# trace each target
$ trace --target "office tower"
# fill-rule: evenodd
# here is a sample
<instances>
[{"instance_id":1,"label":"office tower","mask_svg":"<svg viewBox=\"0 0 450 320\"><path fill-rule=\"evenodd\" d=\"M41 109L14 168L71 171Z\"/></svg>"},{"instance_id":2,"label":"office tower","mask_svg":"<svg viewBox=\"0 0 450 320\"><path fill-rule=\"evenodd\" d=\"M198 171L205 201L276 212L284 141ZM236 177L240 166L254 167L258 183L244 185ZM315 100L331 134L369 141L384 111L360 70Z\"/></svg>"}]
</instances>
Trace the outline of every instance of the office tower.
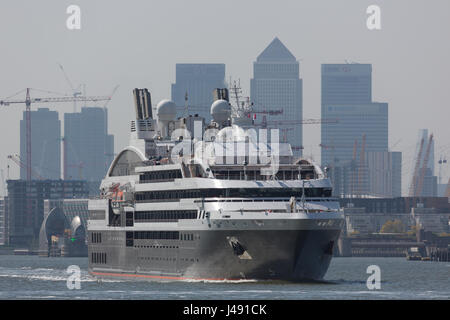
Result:
<instances>
[{"instance_id":1,"label":"office tower","mask_svg":"<svg viewBox=\"0 0 450 320\"><path fill-rule=\"evenodd\" d=\"M361 139L365 125L364 119L370 115L365 113L367 112L373 115L379 112L385 112L386 117L385 122L386 125L384 134L386 139L385 144L386 148L371 151L382 151L387 150L387 103L386 110L380 110L379 107L371 108L372 98L371 90L372 80L372 66L369 64L323 64L321 67L321 111L323 119L327 119L338 118L339 123L324 123L321 127L321 137L322 145L321 162L323 166L330 166L333 161L333 155L338 156L340 161L347 161L352 160L352 150L355 139L358 139L361 147ZM342 110L345 120L340 118L340 110ZM342 137L333 137L337 133L341 133ZM374 132L382 128L373 128ZM373 136L368 139L376 139ZM342 140L344 136L348 139ZM346 121L345 126L342 121ZM344 130L349 132L344 134ZM355 112L355 116L351 115Z\"/></svg>"},{"instance_id":2,"label":"office tower","mask_svg":"<svg viewBox=\"0 0 450 320\"><path fill-rule=\"evenodd\" d=\"M37 248L39 235L44 215L44 199L72 199L87 198L89 195L88 185L86 181L77 181L59 180L33 180L29 181L23 180L7 180L8 190L8 206L7 210L8 214L8 243L12 246L22 248Z\"/></svg>"},{"instance_id":3,"label":"office tower","mask_svg":"<svg viewBox=\"0 0 450 320\"><path fill-rule=\"evenodd\" d=\"M295 156L301 156L303 147L302 132L302 79L299 78L299 63L294 56L277 37L263 51L257 58L253 65L253 77L251 80L251 87L250 98L254 105L254 111L258 112L256 123L260 123L264 118L268 123L278 121L278 124L274 128L280 129L279 135L281 142L287 142L291 144ZM272 111L272 114L262 113ZM272 127L268 124L268 128Z\"/></svg>"},{"instance_id":4,"label":"office tower","mask_svg":"<svg viewBox=\"0 0 450 320\"><path fill-rule=\"evenodd\" d=\"M64 153L68 159L64 159L64 166L67 171L64 175L65 179L73 179L86 180L99 185L100 181L104 178L114 156L114 136L108 134L107 117L107 109L96 107L83 107L79 113L66 113L64 119Z\"/></svg>"},{"instance_id":5,"label":"office tower","mask_svg":"<svg viewBox=\"0 0 450 320\"><path fill-rule=\"evenodd\" d=\"M56 111L51 111L47 108L40 108L36 111L31 111L31 161L33 178L54 179L61 179L61 124ZM26 113L23 111L23 120L20 121L20 157L22 162L26 164L27 160L26 147L27 143L26 138ZM27 175L26 166L20 168L20 175L21 179L26 179Z\"/></svg>"},{"instance_id":6,"label":"office tower","mask_svg":"<svg viewBox=\"0 0 450 320\"><path fill-rule=\"evenodd\" d=\"M402 160L402 152L392 152L382 151L380 152L368 152L367 155L368 179L369 180L368 193L369 195L378 197L387 198L401 197L401 182Z\"/></svg>"},{"instance_id":7,"label":"office tower","mask_svg":"<svg viewBox=\"0 0 450 320\"><path fill-rule=\"evenodd\" d=\"M388 103L372 102L372 68L370 64L323 64L321 70L321 107L322 119L335 119L338 123L324 123L321 127L321 160L322 166L331 168L330 176L335 188L335 196L356 196L374 195L378 193L390 196L398 193L398 186L401 181L401 175L395 173L391 180L391 176L379 181L373 170L388 170L398 168L398 155L388 155ZM389 192L380 191L380 185L389 183Z\"/></svg>"},{"instance_id":8,"label":"office tower","mask_svg":"<svg viewBox=\"0 0 450 320\"><path fill-rule=\"evenodd\" d=\"M203 64L176 64L176 82L171 87L171 98L177 106L177 117L185 116L185 99L187 94L188 114L197 114L202 117L208 122L211 120L210 109L213 102L213 90L216 88L222 88L226 87L225 80L225 64Z\"/></svg>"},{"instance_id":9,"label":"office tower","mask_svg":"<svg viewBox=\"0 0 450 320\"><path fill-rule=\"evenodd\" d=\"M335 104L341 105L354 104L367 104L372 102L372 68L371 64L322 64L321 69L321 101L322 107Z\"/></svg>"},{"instance_id":10,"label":"office tower","mask_svg":"<svg viewBox=\"0 0 450 320\"><path fill-rule=\"evenodd\" d=\"M326 123L322 125L322 164L327 165L340 165L355 160L359 161L362 149L364 134L365 136L364 152L377 151L388 151L388 103L368 103L370 104L348 105L329 105L324 107L323 118L330 119L336 119L338 123ZM353 160L353 152L355 145L356 140L356 158Z\"/></svg>"}]
</instances>

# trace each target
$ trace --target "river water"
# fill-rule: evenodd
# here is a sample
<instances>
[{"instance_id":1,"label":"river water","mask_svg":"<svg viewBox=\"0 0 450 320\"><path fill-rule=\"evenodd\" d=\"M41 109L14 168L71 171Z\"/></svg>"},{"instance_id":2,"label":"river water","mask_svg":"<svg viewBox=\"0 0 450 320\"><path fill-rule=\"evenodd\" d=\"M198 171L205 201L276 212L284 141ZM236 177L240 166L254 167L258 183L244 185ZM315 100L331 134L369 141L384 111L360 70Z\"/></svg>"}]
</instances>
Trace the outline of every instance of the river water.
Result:
<instances>
[{"instance_id":1,"label":"river water","mask_svg":"<svg viewBox=\"0 0 450 320\"><path fill-rule=\"evenodd\" d=\"M219 300L262 299L295 299L446 299L450 299L450 262L408 261L404 258L334 258L326 275L323 283L305 283L297 284L268 281L259 282L250 280L225 282L203 281L147 282L142 281L98 280L87 273L87 258L44 258L36 256L0 256L0 299L142 299L178 299L200 300L211 299ZM381 280L380 289L368 289L366 281L371 274L367 273L367 268L373 264L379 267ZM66 269L72 265L80 266L81 274L80 289L69 289L67 283L70 275Z\"/></svg>"}]
</instances>

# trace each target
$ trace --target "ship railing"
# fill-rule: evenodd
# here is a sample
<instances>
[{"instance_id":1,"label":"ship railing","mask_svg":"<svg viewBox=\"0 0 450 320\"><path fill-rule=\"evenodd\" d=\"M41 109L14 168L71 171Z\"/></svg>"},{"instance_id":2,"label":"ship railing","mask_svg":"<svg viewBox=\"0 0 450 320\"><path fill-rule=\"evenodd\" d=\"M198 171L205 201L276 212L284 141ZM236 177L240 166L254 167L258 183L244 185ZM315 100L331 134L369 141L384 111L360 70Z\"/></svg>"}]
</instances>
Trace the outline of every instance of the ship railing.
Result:
<instances>
[{"instance_id":1,"label":"ship railing","mask_svg":"<svg viewBox=\"0 0 450 320\"><path fill-rule=\"evenodd\" d=\"M227 199L221 198L214 198L202 199L198 200L198 199L194 200L195 203L202 202L289 202L291 198L285 197L282 197L278 198L225 198ZM334 202L339 201L335 198L331 198L313 197L307 197L306 196L305 201L317 201L324 202L322 201L330 202Z\"/></svg>"}]
</instances>

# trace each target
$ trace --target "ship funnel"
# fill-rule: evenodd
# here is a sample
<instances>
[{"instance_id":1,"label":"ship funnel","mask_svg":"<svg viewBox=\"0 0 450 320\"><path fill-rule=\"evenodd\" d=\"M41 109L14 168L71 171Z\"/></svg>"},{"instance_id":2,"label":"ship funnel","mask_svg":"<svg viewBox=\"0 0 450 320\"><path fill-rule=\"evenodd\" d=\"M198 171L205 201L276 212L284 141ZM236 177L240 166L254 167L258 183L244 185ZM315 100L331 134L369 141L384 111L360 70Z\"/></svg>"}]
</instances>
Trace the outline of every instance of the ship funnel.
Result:
<instances>
[{"instance_id":1,"label":"ship funnel","mask_svg":"<svg viewBox=\"0 0 450 320\"><path fill-rule=\"evenodd\" d=\"M224 100L228 102L229 102L229 96L228 89L226 88L215 88L213 91L213 100L215 101L220 100Z\"/></svg>"},{"instance_id":2,"label":"ship funnel","mask_svg":"<svg viewBox=\"0 0 450 320\"><path fill-rule=\"evenodd\" d=\"M137 89L137 88L133 90L133 92L135 105L136 117L137 120L142 120L149 119L153 118L151 100L150 92L146 88L142 89Z\"/></svg>"}]
</instances>

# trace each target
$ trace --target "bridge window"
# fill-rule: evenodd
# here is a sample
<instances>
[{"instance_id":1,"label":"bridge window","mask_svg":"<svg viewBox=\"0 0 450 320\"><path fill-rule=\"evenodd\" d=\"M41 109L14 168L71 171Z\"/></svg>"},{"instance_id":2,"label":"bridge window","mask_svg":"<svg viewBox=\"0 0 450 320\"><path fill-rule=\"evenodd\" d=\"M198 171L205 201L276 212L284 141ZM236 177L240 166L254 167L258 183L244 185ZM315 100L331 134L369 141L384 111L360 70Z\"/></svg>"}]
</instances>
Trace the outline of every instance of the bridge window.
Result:
<instances>
[{"instance_id":1,"label":"bridge window","mask_svg":"<svg viewBox=\"0 0 450 320\"><path fill-rule=\"evenodd\" d=\"M125 150L119 157L115 162L114 166L111 171L110 176L124 176L131 175L135 174L135 167L142 165L142 162L140 158L134 151Z\"/></svg>"}]
</instances>

